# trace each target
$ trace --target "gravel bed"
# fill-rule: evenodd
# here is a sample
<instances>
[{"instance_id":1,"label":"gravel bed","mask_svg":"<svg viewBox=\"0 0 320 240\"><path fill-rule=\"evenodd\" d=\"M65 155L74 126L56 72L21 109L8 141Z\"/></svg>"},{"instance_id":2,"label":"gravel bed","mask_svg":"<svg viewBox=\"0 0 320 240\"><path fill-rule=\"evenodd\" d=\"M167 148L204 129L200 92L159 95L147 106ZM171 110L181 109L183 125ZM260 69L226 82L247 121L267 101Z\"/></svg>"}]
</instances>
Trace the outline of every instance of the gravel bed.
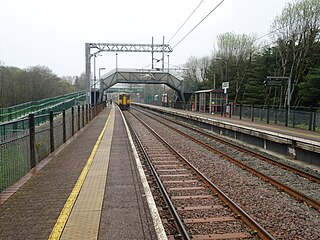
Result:
<instances>
[{"instance_id":1,"label":"gravel bed","mask_svg":"<svg viewBox=\"0 0 320 240\"><path fill-rule=\"evenodd\" d=\"M251 151L257 152L261 155L271 159L278 162L285 164L300 170L313 175L317 177L320 177L320 171L317 169L313 169L300 163L299 161L294 161L291 159L281 158L275 155L270 154L266 152L260 151L258 147L254 146L250 146L241 142L240 141L226 136L220 135L216 133L205 129L199 128L197 126L188 124L190 126L206 132L221 139L228 141L241 147ZM157 116L162 120L167 121L167 123L172 123L172 119L176 122L180 122L170 116L165 115L149 110L143 108L135 107L133 108L135 109L137 108L144 112L146 112L150 115L154 117ZM185 122L181 122L182 124L186 124Z\"/></svg>"},{"instance_id":2,"label":"gravel bed","mask_svg":"<svg viewBox=\"0 0 320 240\"><path fill-rule=\"evenodd\" d=\"M180 170L173 169L173 171L160 169L161 170L157 169L157 171L161 178L162 175L174 175L172 174L178 175L180 174L183 175L191 173L187 170L186 169L184 170L178 169Z\"/></svg>"},{"instance_id":3,"label":"gravel bed","mask_svg":"<svg viewBox=\"0 0 320 240\"><path fill-rule=\"evenodd\" d=\"M264 161L262 161L258 158L252 156L231 147L225 144L190 130L182 126L180 126L169 121L164 121L168 124L183 132L188 134L193 137L207 144L213 148L224 153L226 153L230 156L261 172L266 175L271 177L276 180L283 183L300 192L320 202L320 184L316 183L294 173Z\"/></svg>"},{"instance_id":4,"label":"gravel bed","mask_svg":"<svg viewBox=\"0 0 320 240\"><path fill-rule=\"evenodd\" d=\"M216 205L220 204L221 207L223 203L206 187L204 189L198 190L169 190L169 193L173 199L172 200L174 203L175 207L197 206L202 205L208 206L212 205ZM140 140L145 145L154 144L152 145L157 145L158 151L154 148L146 148L152 150L150 155L148 154L152 159L157 161L159 158L163 159L163 154L154 154L154 152L165 152L161 144L154 139L154 136L148 135L141 125L133 119L129 117L129 120L134 127L139 136ZM247 233L247 227L240 219L236 219L230 222L228 221L214 223L217 229L225 229L222 233L227 233L233 229L234 222L236 222L239 227L239 231ZM186 173L190 173L186 176L173 176L164 177L163 173L170 175L174 174L180 174L180 171L171 172L165 171L160 174L162 180L191 180L195 178L187 169ZM201 225L201 228L204 234L208 234L213 233L214 229L211 229L211 223L202 223L200 224L192 224L189 226L187 226L188 232L198 232L197 227ZM208 198L200 199L196 198L182 199L175 199L174 196L194 196L197 195L208 195ZM207 211L203 210L202 214L204 218L209 218L217 215L212 215L212 211ZM167 189L171 187L171 184L167 186L165 182L164 184ZM167 232L172 232L175 230L168 228ZM158 199L158 195L157 197L154 199ZM166 227L166 223L165 221L165 229ZM207 224L207 228L205 227Z\"/></svg>"},{"instance_id":5,"label":"gravel bed","mask_svg":"<svg viewBox=\"0 0 320 240\"><path fill-rule=\"evenodd\" d=\"M299 201L258 178L203 148L162 125L157 121L141 116L147 123L173 146L178 151L209 178L231 198L263 226L272 233L275 238L284 239L320 239L320 212L310 208L304 203ZM265 169L270 169L266 166Z\"/></svg>"},{"instance_id":6,"label":"gravel bed","mask_svg":"<svg viewBox=\"0 0 320 240\"><path fill-rule=\"evenodd\" d=\"M173 201L176 207L186 207L203 206L221 205L223 204L222 201L217 198L205 198L201 199L197 199L196 201L193 199L182 199L184 200L178 199L174 199Z\"/></svg>"},{"instance_id":7,"label":"gravel bed","mask_svg":"<svg viewBox=\"0 0 320 240\"><path fill-rule=\"evenodd\" d=\"M217 141L208 138L198 134L193 134L195 133L185 128L181 128L180 130L189 134L199 140L209 145L215 149L224 153L228 153L229 156L238 160L266 175L271 177L278 181L283 183L319 201L320 201L320 184L311 181L290 171L286 170L274 165L259 159L235 149Z\"/></svg>"},{"instance_id":8,"label":"gravel bed","mask_svg":"<svg viewBox=\"0 0 320 240\"><path fill-rule=\"evenodd\" d=\"M171 177L167 176L169 177L165 176L162 176L160 177L161 181L169 181L167 180L174 181L179 181L184 180L188 177L185 176L169 176ZM192 175L188 176L191 177L192 177Z\"/></svg>"},{"instance_id":9,"label":"gravel bed","mask_svg":"<svg viewBox=\"0 0 320 240\"><path fill-rule=\"evenodd\" d=\"M205 189L201 190L171 190L167 188L167 190L170 194L172 196L183 196L200 195L208 195L212 194L211 191Z\"/></svg>"},{"instance_id":10,"label":"gravel bed","mask_svg":"<svg viewBox=\"0 0 320 240\"><path fill-rule=\"evenodd\" d=\"M200 182L194 182L188 183L190 182L182 182L180 183L166 183L166 186L169 188L184 187L199 187L204 185L200 184Z\"/></svg>"},{"instance_id":11,"label":"gravel bed","mask_svg":"<svg viewBox=\"0 0 320 240\"><path fill-rule=\"evenodd\" d=\"M242 232L250 233L251 229L247 227L244 232L243 228L241 225L240 226L238 221L228 221L227 224L221 224L221 222L209 223L201 224L203 223L197 224L187 224L192 230L191 234L194 235L213 234L222 234L226 232L234 233L238 232Z\"/></svg>"},{"instance_id":12,"label":"gravel bed","mask_svg":"<svg viewBox=\"0 0 320 240\"><path fill-rule=\"evenodd\" d=\"M233 212L228 208L226 208L222 207L221 209L203 210L182 211L179 211L180 215L184 217L185 218L203 218L209 214L209 215L213 217L224 216L228 216L233 215Z\"/></svg>"},{"instance_id":13,"label":"gravel bed","mask_svg":"<svg viewBox=\"0 0 320 240\"><path fill-rule=\"evenodd\" d=\"M153 197L155 202L158 207L162 208L167 205L166 204L162 196L160 191L157 186L157 184L151 173L151 171L148 166L147 162L145 161L141 161L148 183L152 192ZM174 235L177 231L174 223L167 220L171 219L171 215L168 209L166 210L162 209L158 211L161 218L163 222L162 223L164 227L165 231L167 235ZM142 154L139 151L137 147L139 158L142 160L143 158Z\"/></svg>"}]
</instances>

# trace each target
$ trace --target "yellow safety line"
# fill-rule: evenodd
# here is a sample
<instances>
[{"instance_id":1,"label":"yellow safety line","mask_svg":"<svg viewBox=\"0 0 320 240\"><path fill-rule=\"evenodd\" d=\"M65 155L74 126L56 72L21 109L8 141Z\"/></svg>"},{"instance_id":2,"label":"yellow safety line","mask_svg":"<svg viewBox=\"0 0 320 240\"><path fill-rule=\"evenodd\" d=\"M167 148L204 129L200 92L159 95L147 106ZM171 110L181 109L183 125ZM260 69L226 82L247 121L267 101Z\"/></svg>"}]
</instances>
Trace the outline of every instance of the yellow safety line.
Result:
<instances>
[{"instance_id":1,"label":"yellow safety line","mask_svg":"<svg viewBox=\"0 0 320 240\"><path fill-rule=\"evenodd\" d=\"M51 240L59 240L61 236L63 230L66 224L74 204L77 198L83 184L88 172L95 155L100 143L105 131L110 118L111 112L110 113L102 131L99 136L97 141L88 159L86 164L83 169L75 185L64 206L50 235L48 239Z\"/></svg>"}]
</instances>

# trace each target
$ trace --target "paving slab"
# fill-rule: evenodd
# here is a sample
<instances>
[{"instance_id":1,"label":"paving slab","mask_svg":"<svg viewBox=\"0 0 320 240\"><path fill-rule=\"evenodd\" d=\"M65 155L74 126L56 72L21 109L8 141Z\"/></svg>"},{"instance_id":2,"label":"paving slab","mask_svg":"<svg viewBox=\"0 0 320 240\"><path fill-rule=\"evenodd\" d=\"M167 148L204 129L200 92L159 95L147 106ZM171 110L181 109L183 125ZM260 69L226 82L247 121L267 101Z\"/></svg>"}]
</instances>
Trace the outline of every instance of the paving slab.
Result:
<instances>
[{"instance_id":1,"label":"paving slab","mask_svg":"<svg viewBox=\"0 0 320 240\"><path fill-rule=\"evenodd\" d=\"M101 216L99 234L98 239L151 239L157 239L148 206L137 169L124 125L120 113L116 111L115 119L114 134L112 143L107 181L103 206L103 210Z\"/></svg>"},{"instance_id":2,"label":"paving slab","mask_svg":"<svg viewBox=\"0 0 320 240\"><path fill-rule=\"evenodd\" d=\"M34 176L17 191L16 193L0 206L0 239L12 239L16 240L23 239L47 239L50 234L55 223L65 203L87 160L90 155L93 148L110 112L110 108L107 108L88 124L67 146Z\"/></svg>"}]
</instances>

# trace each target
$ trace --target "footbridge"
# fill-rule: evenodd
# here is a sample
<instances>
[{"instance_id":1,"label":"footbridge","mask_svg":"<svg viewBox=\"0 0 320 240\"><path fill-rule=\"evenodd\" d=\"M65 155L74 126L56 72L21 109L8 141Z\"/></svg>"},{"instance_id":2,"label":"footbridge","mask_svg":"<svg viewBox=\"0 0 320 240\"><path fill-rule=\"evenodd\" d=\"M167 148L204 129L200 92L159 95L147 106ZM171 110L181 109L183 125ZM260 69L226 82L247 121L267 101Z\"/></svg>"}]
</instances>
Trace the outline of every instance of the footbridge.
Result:
<instances>
[{"instance_id":1,"label":"footbridge","mask_svg":"<svg viewBox=\"0 0 320 240\"><path fill-rule=\"evenodd\" d=\"M168 69L164 69L164 55L172 52L173 51L170 45L164 43L164 37L162 44L154 44L152 39L152 44L139 44L103 43L86 43L85 46L86 68L87 90L87 102L90 103L91 89L91 61L93 57L94 71L93 82L96 82L95 69L96 56L100 56L100 53L107 52L130 52L134 53L138 52L151 53L151 70L139 69L117 68L102 76L101 83L102 89L99 91L105 91L117 83L144 84L164 84L175 90L178 96L178 101L185 104L184 88L183 79L172 74ZM162 69L155 69L153 63L154 59L153 54L155 53L162 54Z\"/></svg>"},{"instance_id":2,"label":"footbridge","mask_svg":"<svg viewBox=\"0 0 320 240\"><path fill-rule=\"evenodd\" d=\"M174 75L168 71L167 72L160 70L147 70L143 69L121 68L116 68L102 76L101 79L103 86L104 91L108 89L114 85L118 83L139 84L164 84L176 91L183 102L185 102L183 91L184 88L183 83L183 79L178 76Z\"/></svg>"}]
</instances>

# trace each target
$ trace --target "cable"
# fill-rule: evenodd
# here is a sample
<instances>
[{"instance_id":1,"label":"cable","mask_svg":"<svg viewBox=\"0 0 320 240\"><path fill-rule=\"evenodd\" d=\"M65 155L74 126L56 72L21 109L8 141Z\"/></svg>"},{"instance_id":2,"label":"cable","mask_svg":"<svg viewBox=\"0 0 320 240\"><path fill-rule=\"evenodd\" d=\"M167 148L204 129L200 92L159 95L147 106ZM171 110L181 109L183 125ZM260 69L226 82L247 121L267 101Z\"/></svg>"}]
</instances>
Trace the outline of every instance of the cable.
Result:
<instances>
[{"instance_id":1,"label":"cable","mask_svg":"<svg viewBox=\"0 0 320 240\"><path fill-rule=\"evenodd\" d=\"M197 6L191 13L183 23L174 34L167 43L168 45L170 42L176 35L186 23L191 17L200 6L204 1L205 0L202 0ZM142 68L146 68L150 66L152 64L150 64L144 67ZM155 58L156 59L159 55L161 53L158 53Z\"/></svg>"},{"instance_id":2,"label":"cable","mask_svg":"<svg viewBox=\"0 0 320 240\"><path fill-rule=\"evenodd\" d=\"M192 12L188 17L179 28L170 39L167 43L168 45L170 42L176 35L181 29L190 18L200 6L204 1L205 0L202 0Z\"/></svg>"},{"instance_id":3,"label":"cable","mask_svg":"<svg viewBox=\"0 0 320 240\"><path fill-rule=\"evenodd\" d=\"M270 35L275 33L280 30L293 24L293 23L297 23L297 22L301 21L301 18L299 18L297 19L291 23L288 24L280 27L270 32L266 33L266 34L261 36L254 40L257 41ZM296 33L298 34L302 33L304 30L304 29L302 30Z\"/></svg>"},{"instance_id":4,"label":"cable","mask_svg":"<svg viewBox=\"0 0 320 240\"><path fill-rule=\"evenodd\" d=\"M188 35L204 21L209 15L221 5L224 1L225 0L223 0L213 8L201 21L186 34L172 49L173 49L181 43ZM203 2L205 0L202 0L189 16L185 21L179 28L176 32L170 39L168 42L169 43L175 36L194 13L200 6ZM143 68L149 67L152 64L150 64L144 67ZM158 55L156 57L160 54L158 52Z\"/></svg>"},{"instance_id":5,"label":"cable","mask_svg":"<svg viewBox=\"0 0 320 240\"><path fill-rule=\"evenodd\" d=\"M172 49L173 49L179 45L187 36L201 24L209 15L221 5L224 1L225 0L223 0L215 6L201 21L186 34Z\"/></svg>"}]
</instances>

